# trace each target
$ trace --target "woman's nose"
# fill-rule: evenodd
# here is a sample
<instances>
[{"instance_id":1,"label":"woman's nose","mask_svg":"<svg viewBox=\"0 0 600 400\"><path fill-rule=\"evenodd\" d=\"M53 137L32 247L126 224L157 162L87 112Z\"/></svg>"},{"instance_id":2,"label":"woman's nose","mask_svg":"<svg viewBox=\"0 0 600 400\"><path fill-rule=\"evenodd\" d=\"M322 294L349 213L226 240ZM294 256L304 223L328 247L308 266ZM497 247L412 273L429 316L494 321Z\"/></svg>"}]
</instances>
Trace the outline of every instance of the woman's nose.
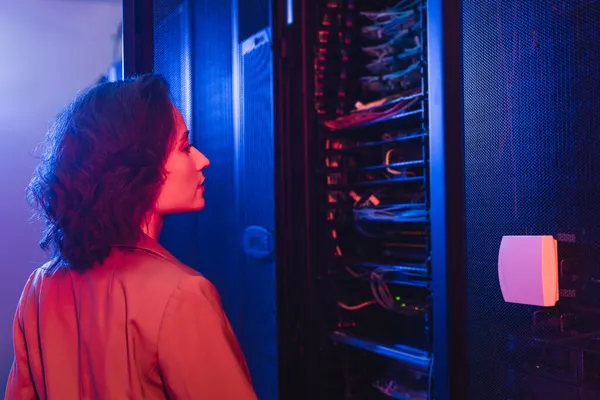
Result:
<instances>
[{"instance_id":1,"label":"woman's nose","mask_svg":"<svg viewBox=\"0 0 600 400\"><path fill-rule=\"evenodd\" d=\"M196 166L198 170L201 170L208 167L210 164L210 160L202 153L198 150L196 148L196 155L195 153L196 162Z\"/></svg>"}]
</instances>

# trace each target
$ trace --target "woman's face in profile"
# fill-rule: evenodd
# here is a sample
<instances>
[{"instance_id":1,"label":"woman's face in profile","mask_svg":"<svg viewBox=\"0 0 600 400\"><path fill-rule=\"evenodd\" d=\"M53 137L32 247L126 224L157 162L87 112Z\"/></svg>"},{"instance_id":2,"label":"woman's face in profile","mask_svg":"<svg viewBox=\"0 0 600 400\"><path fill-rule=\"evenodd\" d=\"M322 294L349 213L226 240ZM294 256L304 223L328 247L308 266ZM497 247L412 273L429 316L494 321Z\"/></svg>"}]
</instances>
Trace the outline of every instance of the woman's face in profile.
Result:
<instances>
[{"instance_id":1,"label":"woman's face in profile","mask_svg":"<svg viewBox=\"0 0 600 400\"><path fill-rule=\"evenodd\" d=\"M162 215L202 210L205 204L203 183L205 179L203 172L204 168L208 167L210 162L203 154L190 144L189 132L183 117L178 109L173 106L175 135L173 144L167 157L165 165L166 177L157 200L156 213Z\"/></svg>"}]
</instances>

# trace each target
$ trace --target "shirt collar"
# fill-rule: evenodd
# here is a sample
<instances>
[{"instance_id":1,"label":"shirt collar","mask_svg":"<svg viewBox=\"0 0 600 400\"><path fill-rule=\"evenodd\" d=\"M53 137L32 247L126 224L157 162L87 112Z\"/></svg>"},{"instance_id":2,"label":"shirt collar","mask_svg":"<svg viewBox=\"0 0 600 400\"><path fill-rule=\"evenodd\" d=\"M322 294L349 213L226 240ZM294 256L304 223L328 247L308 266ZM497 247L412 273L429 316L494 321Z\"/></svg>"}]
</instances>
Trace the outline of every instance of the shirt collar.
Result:
<instances>
[{"instance_id":1,"label":"shirt collar","mask_svg":"<svg viewBox=\"0 0 600 400\"><path fill-rule=\"evenodd\" d=\"M137 249L143 250L158 256L165 259L169 261L178 262L178 260L167 250L162 246L154 239L150 237L145 234L142 234L141 238L135 245L119 246L114 247Z\"/></svg>"}]
</instances>

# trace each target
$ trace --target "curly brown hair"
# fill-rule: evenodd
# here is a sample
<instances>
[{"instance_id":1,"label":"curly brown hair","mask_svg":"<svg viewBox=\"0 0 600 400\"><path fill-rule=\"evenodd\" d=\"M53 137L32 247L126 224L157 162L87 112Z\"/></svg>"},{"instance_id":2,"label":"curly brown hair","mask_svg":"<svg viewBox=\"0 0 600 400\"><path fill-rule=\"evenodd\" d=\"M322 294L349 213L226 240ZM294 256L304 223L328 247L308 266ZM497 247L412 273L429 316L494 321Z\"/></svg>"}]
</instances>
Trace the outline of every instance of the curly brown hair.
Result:
<instances>
[{"instance_id":1,"label":"curly brown hair","mask_svg":"<svg viewBox=\"0 0 600 400\"><path fill-rule=\"evenodd\" d=\"M104 261L114 245L134 244L141 238L143 221L154 205L165 176L164 163L173 141L174 119L168 84L160 75L145 75L125 80L97 85L81 94L59 114L46 135L44 153L27 190L27 197L41 219L46 222L40 246L53 255L53 269L60 265L77 270L84 270Z\"/></svg>"}]
</instances>

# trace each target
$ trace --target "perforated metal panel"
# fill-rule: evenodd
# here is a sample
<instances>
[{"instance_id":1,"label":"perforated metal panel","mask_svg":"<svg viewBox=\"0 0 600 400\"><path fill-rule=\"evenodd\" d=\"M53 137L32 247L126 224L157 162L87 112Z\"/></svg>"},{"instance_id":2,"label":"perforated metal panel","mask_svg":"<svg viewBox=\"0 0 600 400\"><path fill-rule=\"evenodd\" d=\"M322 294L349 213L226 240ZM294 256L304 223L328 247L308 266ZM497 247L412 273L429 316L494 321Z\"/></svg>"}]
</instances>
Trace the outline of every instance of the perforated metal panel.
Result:
<instances>
[{"instance_id":1,"label":"perforated metal panel","mask_svg":"<svg viewBox=\"0 0 600 400\"><path fill-rule=\"evenodd\" d=\"M274 231L275 227L274 180L274 159L273 70L269 30L265 29L251 36L240 44L241 61L240 92L241 119L238 158L236 164L236 172L239 184L239 201L240 213L244 227L243 240L244 258L244 302L242 312L242 322L240 326L241 339L259 398L264 400L277 399L277 335Z\"/></svg>"},{"instance_id":2,"label":"perforated metal panel","mask_svg":"<svg viewBox=\"0 0 600 400\"><path fill-rule=\"evenodd\" d=\"M189 8L187 0L154 0L154 67L153 72L161 74L168 80L171 88L171 95L174 103L182 113L189 128L192 126L191 97L191 46L190 39L191 29L189 17ZM186 215L173 215L168 218L161 233L161 242L182 261L191 266L196 266L197 262L196 245L196 221L194 216Z\"/></svg>"},{"instance_id":3,"label":"perforated metal panel","mask_svg":"<svg viewBox=\"0 0 600 400\"><path fill-rule=\"evenodd\" d=\"M575 367L575 375L570 379L561 372L552 377L548 370L548 358L540 364L531 351L533 307L504 303L498 283L497 256L502 235L522 234L575 234L580 265L591 274L596 273L593 259L600 249L600 69L600 2L588 0L566 1L542 0L517 1L505 0L493 1L463 0L463 30L466 222L468 290L470 400L496 400L519 399L556 400L600 398L591 381L585 381ZM557 364L566 369L574 367L564 359ZM559 346L551 342L547 349L554 351Z\"/></svg>"},{"instance_id":4,"label":"perforated metal panel","mask_svg":"<svg viewBox=\"0 0 600 400\"><path fill-rule=\"evenodd\" d=\"M182 112L188 123L191 116L191 106L190 93L191 89L190 72L191 55L189 13L186 0L154 0L154 72L164 75L170 83L174 103Z\"/></svg>"}]
</instances>

